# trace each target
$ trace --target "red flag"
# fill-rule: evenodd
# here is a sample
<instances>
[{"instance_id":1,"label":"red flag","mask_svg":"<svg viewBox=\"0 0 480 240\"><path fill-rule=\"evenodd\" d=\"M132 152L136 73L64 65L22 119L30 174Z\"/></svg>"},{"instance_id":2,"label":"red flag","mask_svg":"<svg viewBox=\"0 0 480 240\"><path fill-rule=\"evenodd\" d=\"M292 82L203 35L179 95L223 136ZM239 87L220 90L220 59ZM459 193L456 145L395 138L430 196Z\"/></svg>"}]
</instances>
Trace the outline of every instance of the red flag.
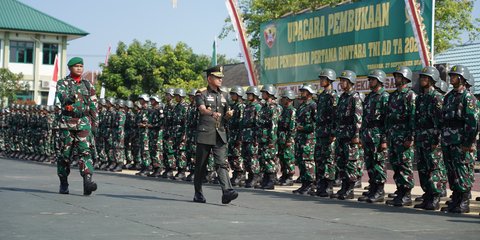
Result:
<instances>
[{"instance_id":1,"label":"red flag","mask_svg":"<svg viewBox=\"0 0 480 240\"><path fill-rule=\"evenodd\" d=\"M52 79L55 82L59 81L58 80L58 70L59 72L58 65L58 55L56 55L55 58L54 63L54 67Z\"/></svg>"}]
</instances>

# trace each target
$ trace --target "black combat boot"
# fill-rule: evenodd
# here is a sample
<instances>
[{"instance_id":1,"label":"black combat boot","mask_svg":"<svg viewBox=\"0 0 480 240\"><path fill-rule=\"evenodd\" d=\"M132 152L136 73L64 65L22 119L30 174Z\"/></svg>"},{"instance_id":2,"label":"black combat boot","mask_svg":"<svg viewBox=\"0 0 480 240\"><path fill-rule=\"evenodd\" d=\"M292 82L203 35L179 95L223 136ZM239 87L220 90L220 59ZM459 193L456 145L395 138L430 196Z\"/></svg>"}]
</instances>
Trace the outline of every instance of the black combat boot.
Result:
<instances>
[{"instance_id":1,"label":"black combat boot","mask_svg":"<svg viewBox=\"0 0 480 240\"><path fill-rule=\"evenodd\" d=\"M362 188L362 184L361 179L360 179L356 181L354 185L354 188Z\"/></svg>"},{"instance_id":2,"label":"black combat boot","mask_svg":"<svg viewBox=\"0 0 480 240\"><path fill-rule=\"evenodd\" d=\"M403 187L398 190L397 195L398 196L393 199L393 204L391 204L387 203L387 204L399 207L407 206L411 206L412 204L411 193L411 189L409 188L403 188Z\"/></svg>"},{"instance_id":3,"label":"black combat boot","mask_svg":"<svg viewBox=\"0 0 480 240\"><path fill-rule=\"evenodd\" d=\"M287 175L284 181L285 182L280 183L281 186L292 186L294 185L293 174L289 174L291 175Z\"/></svg>"},{"instance_id":4,"label":"black combat boot","mask_svg":"<svg viewBox=\"0 0 480 240\"><path fill-rule=\"evenodd\" d=\"M433 194L425 192L422 196L423 201L421 203L417 204L414 205L414 208L419 208L424 209L430 200L432 197L433 199Z\"/></svg>"},{"instance_id":5,"label":"black combat boot","mask_svg":"<svg viewBox=\"0 0 480 240\"><path fill-rule=\"evenodd\" d=\"M68 182L68 178L65 176L61 176L60 178L59 176L60 182L59 193L62 194L69 194L69 191L68 186L69 186Z\"/></svg>"},{"instance_id":6,"label":"black combat boot","mask_svg":"<svg viewBox=\"0 0 480 240\"><path fill-rule=\"evenodd\" d=\"M234 178L233 176L231 182L232 186L240 186L242 185L242 181L244 181L244 176L243 172L235 171L234 174Z\"/></svg>"},{"instance_id":7,"label":"black combat boot","mask_svg":"<svg viewBox=\"0 0 480 240\"><path fill-rule=\"evenodd\" d=\"M436 210L440 209L440 193L433 193L427 202L424 208L426 210Z\"/></svg>"},{"instance_id":8,"label":"black combat boot","mask_svg":"<svg viewBox=\"0 0 480 240\"><path fill-rule=\"evenodd\" d=\"M162 178L173 179L174 177L173 171L171 169L167 169L163 172L162 177Z\"/></svg>"},{"instance_id":9,"label":"black combat boot","mask_svg":"<svg viewBox=\"0 0 480 240\"><path fill-rule=\"evenodd\" d=\"M122 172L123 168L124 163L123 165L123 163L119 163L117 164L116 164L115 168L114 168L110 171L115 172Z\"/></svg>"},{"instance_id":10,"label":"black combat boot","mask_svg":"<svg viewBox=\"0 0 480 240\"><path fill-rule=\"evenodd\" d=\"M186 178L185 170L181 169L180 169L175 176L175 180L177 180L184 181Z\"/></svg>"},{"instance_id":11,"label":"black combat boot","mask_svg":"<svg viewBox=\"0 0 480 240\"><path fill-rule=\"evenodd\" d=\"M261 183L263 179L263 175L262 173L260 174L254 174L254 176L252 182L252 186L255 188L261 188Z\"/></svg>"},{"instance_id":12,"label":"black combat boot","mask_svg":"<svg viewBox=\"0 0 480 240\"><path fill-rule=\"evenodd\" d=\"M459 199L458 204L451 209L449 209L449 212L452 213L469 213L470 210L469 207L470 192L466 192L462 193L459 192Z\"/></svg>"},{"instance_id":13,"label":"black combat boot","mask_svg":"<svg viewBox=\"0 0 480 240\"><path fill-rule=\"evenodd\" d=\"M189 175L186 177L185 181L192 182L194 178L194 171L190 171Z\"/></svg>"},{"instance_id":14,"label":"black combat boot","mask_svg":"<svg viewBox=\"0 0 480 240\"><path fill-rule=\"evenodd\" d=\"M375 186L375 190L377 191L373 192L373 193L371 197L367 199L368 204L369 203L382 202L384 201L385 192L384 191L384 183L376 183Z\"/></svg>"},{"instance_id":15,"label":"black combat boot","mask_svg":"<svg viewBox=\"0 0 480 240\"><path fill-rule=\"evenodd\" d=\"M117 163L111 162L113 163L110 163L109 167L108 165L108 171L113 171L114 168L115 170Z\"/></svg>"},{"instance_id":16,"label":"black combat boot","mask_svg":"<svg viewBox=\"0 0 480 240\"><path fill-rule=\"evenodd\" d=\"M260 188L263 189L266 184L268 181L268 174L263 174L262 172L260 180L259 179L258 184L254 185L254 188L258 188L256 189Z\"/></svg>"},{"instance_id":17,"label":"black combat boot","mask_svg":"<svg viewBox=\"0 0 480 240\"><path fill-rule=\"evenodd\" d=\"M302 183L301 187L297 189L292 191L292 193L296 194L303 195L309 192L312 186L311 187L312 183L311 181L306 181L302 182Z\"/></svg>"},{"instance_id":18,"label":"black combat boot","mask_svg":"<svg viewBox=\"0 0 480 240\"><path fill-rule=\"evenodd\" d=\"M347 187L348 183L348 180L345 180L341 181L341 187L337 192L330 195L330 198L339 198L339 196L344 195L347 190L348 186ZM335 180L333 184L333 186L335 186L335 182L338 180Z\"/></svg>"},{"instance_id":19,"label":"black combat boot","mask_svg":"<svg viewBox=\"0 0 480 240\"><path fill-rule=\"evenodd\" d=\"M317 175L317 182L315 191L311 191L310 195L311 194L313 196L317 196L318 193L325 191L326 185L326 179L320 178L319 179Z\"/></svg>"},{"instance_id":20,"label":"black combat boot","mask_svg":"<svg viewBox=\"0 0 480 240\"><path fill-rule=\"evenodd\" d=\"M97 170L100 169L101 163L101 162L97 161L97 163L96 161L93 167L95 167L93 168Z\"/></svg>"},{"instance_id":21,"label":"black combat boot","mask_svg":"<svg viewBox=\"0 0 480 240\"><path fill-rule=\"evenodd\" d=\"M108 169L108 162L105 162L101 164L99 169L104 171Z\"/></svg>"},{"instance_id":22,"label":"black combat boot","mask_svg":"<svg viewBox=\"0 0 480 240\"><path fill-rule=\"evenodd\" d=\"M275 184L275 178L276 174L274 173L269 173L268 175L267 173L267 178L268 178L265 185L264 184L263 189L268 190L274 190Z\"/></svg>"},{"instance_id":23,"label":"black combat boot","mask_svg":"<svg viewBox=\"0 0 480 240\"><path fill-rule=\"evenodd\" d=\"M452 195L450 196L451 198L450 200L446 201L447 206L441 208L441 211L446 211L450 212L454 207L458 205L461 200L461 193L457 191L453 191Z\"/></svg>"},{"instance_id":24,"label":"black combat boot","mask_svg":"<svg viewBox=\"0 0 480 240\"><path fill-rule=\"evenodd\" d=\"M423 202L426 197L427 197L427 193L425 191L425 193L421 195L423 196L416 197L414 201L417 201L415 202L419 201Z\"/></svg>"},{"instance_id":25,"label":"black combat boot","mask_svg":"<svg viewBox=\"0 0 480 240\"><path fill-rule=\"evenodd\" d=\"M86 196L91 195L92 192L97 190L97 185L96 183L92 181L92 175L90 174L85 174L83 178L84 192L83 194Z\"/></svg>"},{"instance_id":26,"label":"black combat boot","mask_svg":"<svg viewBox=\"0 0 480 240\"><path fill-rule=\"evenodd\" d=\"M249 172L248 177L245 182L245 186L243 187L248 188L252 188L253 186L252 181L253 183L253 175L254 174L250 173Z\"/></svg>"},{"instance_id":27,"label":"black combat boot","mask_svg":"<svg viewBox=\"0 0 480 240\"><path fill-rule=\"evenodd\" d=\"M320 193L317 188L316 196L321 197L330 197L333 193L333 186L334 180L331 180L325 179L325 187L324 191L320 191Z\"/></svg>"},{"instance_id":28,"label":"black combat boot","mask_svg":"<svg viewBox=\"0 0 480 240\"><path fill-rule=\"evenodd\" d=\"M476 201L480 201L480 197L476 197Z\"/></svg>"},{"instance_id":29,"label":"black combat boot","mask_svg":"<svg viewBox=\"0 0 480 240\"><path fill-rule=\"evenodd\" d=\"M195 202L202 203L206 203L206 200L202 193L198 192L195 192L195 194L193 200Z\"/></svg>"},{"instance_id":30,"label":"black combat boot","mask_svg":"<svg viewBox=\"0 0 480 240\"><path fill-rule=\"evenodd\" d=\"M142 166L142 167L139 172L135 173L135 175L140 176L145 176L149 175L147 173L147 168L146 166Z\"/></svg>"},{"instance_id":31,"label":"black combat boot","mask_svg":"<svg viewBox=\"0 0 480 240\"><path fill-rule=\"evenodd\" d=\"M362 197L361 195L358 199L358 201L365 202L370 198L374 196L373 195L376 191L376 184L374 183L370 183L367 191L362 193Z\"/></svg>"},{"instance_id":32,"label":"black combat boot","mask_svg":"<svg viewBox=\"0 0 480 240\"><path fill-rule=\"evenodd\" d=\"M153 171L151 174L147 175L149 177L158 178L162 176L161 171L163 170L159 167L155 167L154 166Z\"/></svg>"},{"instance_id":33,"label":"black combat boot","mask_svg":"<svg viewBox=\"0 0 480 240\"><path fill-rule=\"evenodd\" d=\"M346 191L342 194L338 196L338 199L342 200L349 199L353 199L354 197L354 190L355 182L353 181L344 180L345 183L346 181Z\"/></svg>"},{"instance_id":34,"label":"black combat boot","mask_svg":"<svg viewBox=\"0 0 480 240\"><path fill-rule=\"evenodd\" d=\"M396 198L399 194L400 188L396 188L398 189L393 193L390 193L386 196L389 198Z\"/></svg>"},{"instance_id":35,"label":"black combat boot","mask_svg":"<svg viewBox=\"0 0 480 240\"><path fill-rule=\"evenodd\" d=\"M238 192L232 189L228 189L228 190L223 191L222 198L222 204L227 204L234 200L238 197Z\"/></svg>"}]
</instances>

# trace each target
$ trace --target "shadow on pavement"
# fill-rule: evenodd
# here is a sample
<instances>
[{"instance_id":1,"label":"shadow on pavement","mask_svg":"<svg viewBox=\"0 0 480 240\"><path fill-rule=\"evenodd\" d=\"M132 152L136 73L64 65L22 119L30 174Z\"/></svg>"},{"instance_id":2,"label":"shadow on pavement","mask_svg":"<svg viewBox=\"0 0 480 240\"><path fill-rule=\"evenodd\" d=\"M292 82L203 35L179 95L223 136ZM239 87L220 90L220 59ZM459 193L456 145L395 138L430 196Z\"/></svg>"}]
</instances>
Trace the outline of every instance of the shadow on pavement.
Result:
<instances>
[{"instance_id":1,"label":"shadow on pavement","mask_svg":"<svg viewBox=\"0 0 480 240\"><path fill-rule=\"evenodd\" d=\"M45 193L54 194L58 194L58 192L54 191L43 190L39 189L31 189L25 188L7 187L0 187L0 192L3 191L12 191L19 192L36 193Z\"/></svg>"}]
</instances>

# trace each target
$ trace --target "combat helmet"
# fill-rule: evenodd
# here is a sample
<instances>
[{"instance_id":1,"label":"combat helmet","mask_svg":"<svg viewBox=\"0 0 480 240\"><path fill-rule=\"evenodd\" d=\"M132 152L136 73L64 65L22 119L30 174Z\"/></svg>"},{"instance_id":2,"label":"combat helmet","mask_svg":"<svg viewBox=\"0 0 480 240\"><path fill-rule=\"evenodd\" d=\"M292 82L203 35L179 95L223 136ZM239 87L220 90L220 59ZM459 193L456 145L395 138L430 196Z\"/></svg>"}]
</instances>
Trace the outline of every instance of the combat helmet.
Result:
<instances>
[{"instance_id":1,"label":"combat helmet","mask_svg":"<svg viewBox=\"0 0 480 240\"><path fill-rule=\"evenodd\" d=\"M383 70L377 69L370 71L367 77L377 79L381 84L385 83L386 79L386 74Z\"/></svg>"},{"instance_id":2,"label":"combat helmet","mask_svg":"<svg viewBox=\"0 0 480 240\"><path fill-rule=\"evenodd\" d=\"M246 94L252 94L258 97L260 96L260 92L258 88L259 87L253 86L251 86L247 88Z\"/></svg>"},{"instance_id":3,"label":"combat helmet","mask_svg":"<svg viewBox=\"0 0 480 240\"><path fill-rule=\"evenodd\" d=\"M149 100L150 99L148 94L145 93L138 96L139 101L140 99L144 99L143 100L148 102Z\"/></svg>"},{"instance_id":4,"label":"combat helmet","mask_svg":"<svg viewBox=\"0 0 480 240\"><path fill-rule=\"evenodd\" d=\"M295 93L291 90L285 90L281 96L283 98L287 98L291 100L295 100L296 98Z\"/></svg>"},{"instance_id":5,"label":"combat helmet","mask_svg":"<svg viewBox=\"0 0 480 240\"><path fill-rule=\"evenodd\" d=\"M321 69L319 76L318 76L319 78L324 77L325 77L329 80L331 81L335 81L337 77L336 76L336 72L332 69L326 68L322 70Z\"/></svg>"},{"instance_id":6,"label":"combat helmet","mask_svg":"<svg viewBox=\"0 0 480 240\"><path fill-rule=\"evenodd\" d=\"M394 74L398 74L402 76L404 78L410 81L411 83L412 79L412 70L411 72L410 68L403 66L398 66L394 72L392 73Z\"/></svg>"},{"instance_id":7,"label":"combat helmet","mask_svg":"<svg viewBox=\"0 0 480 240\"><path fill-rule=\"evenodd\" d=\"M348 70L344 70L339 77L339 78L343 79L347 79L350 83L355 84L356 82L356 73L352 71Z\"/></svg>"},{"instance_id":8,"label":"combat helmet","mask_svg":"<svg viewBox=\"0 0 480 240\"><path fill-rule=\"evenodd\" d=\"M181 97L186 97L186 93L185 89L181 88L177 88L176 90L175 88L174 95L179 95Z\"/></svg>"},{"instance_id":9,"label":"combat helmet","mask_svg":"<svg viewBox=\"0 0 480 240\"><path fill-rule=\"evenodd\" d=\"M244 89L240 86L236 85L238 86L233 86L230 90L230 94L236 94L241 97L244 93Z\"/></svg>"},{"instance_id":10,"label":"combat helmet","mask_svg":"<svg viewBox=\"0 0 480 240\"><path fill-rule=\"evenodd\" d=\"M423 68L419 75L421 76L425 76L429 77L435 82L439 81L440 80L440 76L439 72L436 68L431 66L426 66L428 67Z\"/></svg>"},{"instance_id":11,"label":"combat helmet","mask_svg":"<svg viewBox=\"0 0 480 240\"><path fill-rule=\"evenodd\" d=\"M262 87L261 92L267 92L269 95L274 96L275 96L276 92L276 88L271 84L266 84Z\"/></svg>"},{"instance_id":12,"label":"combat helmet","mask_svg":"<svg viewBox=\"0 0 480 240\"><path fill-rule=\"evenodd\" d=\"M299 89L299 90L303 90L307 91L311 94L315 94L315 91L312 85L308 83L304 83Z\"/></svg>"}]
</instances>

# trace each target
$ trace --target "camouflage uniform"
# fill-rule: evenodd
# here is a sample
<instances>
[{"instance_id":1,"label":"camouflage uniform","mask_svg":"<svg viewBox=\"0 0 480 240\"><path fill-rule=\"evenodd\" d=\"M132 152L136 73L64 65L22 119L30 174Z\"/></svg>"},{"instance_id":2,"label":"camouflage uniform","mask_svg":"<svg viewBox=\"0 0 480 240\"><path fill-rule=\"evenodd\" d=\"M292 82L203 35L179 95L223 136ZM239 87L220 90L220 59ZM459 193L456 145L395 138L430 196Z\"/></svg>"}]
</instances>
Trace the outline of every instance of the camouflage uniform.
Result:
<instances>
[{"instance_id":1,"label":"camouflage uniform","mask_svg":"<svg viewBox=\"0 0 480 240\"><path fill-rule=\"evenodd\" d=\"M389 152L389 160L394 172L394 179L397 187L397 191L402 191L397 195L406 195L402 193L408 190L408 195L414 186L413 169L413 160L414 154L413 149L413 145L409 147L405 147L404 144L407 140L413 142L413 138L415 123L415 106L416 94L408 88L403 88L401 91L397 90L391 94L389 98L385 124L387 131L387 136Z\"/></svg>"},{"instance_id":2,"label":"camouflage uniform","mask_svg":"<svg viewBox=\"0 0 480 240\"><path fill-rule=\"evenodd\" d=\"M265 176L261 186L265 189L274 189L274 182L276 178L277 169L276 165L277 147L277 138L278 122L281 111L279 105L274 100L274 95L276 94L276 90L273 85L267 84L263 86L261 91L269 95L259 113L259 129L258 133L259 151L259 161L261 165L261 170Z\"/></svg>"},{"instance_id":3,"label":"camouflage uniform","mask_svg":"<svg viewBox=\"0 0 480 240\"><path fill-rule=\"evenodd\" d=\"M140 172L136 173L136 175L146 176L149 172L151 166L151 162L149 146L149 125L148 112L149 112L148 108L147 103L144 103L139 110L136 121L138 125L138 137L137 141L139 142L139 159L141 163L141 168ZM143 94L138 97L146 102L150 101L148 95Z\"/></svg>"},{"instance_id":4,"label":"camouflage uniform","mask_svg":"<svg viewBox=\"0 0 480 240\"><path fill-rule=\"evenodd\" d=\"M186 119L186 126L187 124L186 133L187 139L186 148L186 152L187 166L190 172L189 176L187 176L187 181L192 181L193 179L195 168L196 143L197 128L198 124L199 112L195 105L194 97L196 93L196 91L193 93L189 94L191 102L187 112Z\"/></svg>"},{"instance_id":5,"label":"camouflage uniform","mask_svg":"<svg viewBox=\"0 0 480 240\"><path fill-rule=\"evenodd\" d=\"M124 107L123 100L119 100L118 107L116 114L114 119L115 119L113 127L114 131L113 137L114 141L114 154L115 158L116 166L112 171L121 171L123 166L125 162L125 129L126 115Z\"/></svg>"},{"instance_id":6,"label":"camouflage uniform","mask_svg":"<svg viewBox=\"0 0 480 240\"><path fill-rule=\"evenodd\" d=\"M370 202L384 201L384 184L386 181L386 174L385 163L388 157L387 149L380 149L381 144L387 143L386 135L385 120L389 95L382 86L377 90L373 90L366 96L363 108L363 118L362 127L360 133L361 139L364 149L365 166L368 173L370 187L368 192L366 193L368 198L359 198L360 201L364 200ZM377 79L378 82L383 84L386 79L386 74L380 70L372 70L367 77Z\"/></svg>"},{"instance_id":7,"label":"camouflage uniform","mask_svg":"<svg viewBox=\"0 0 480 240\"><path fill-rule=\"evenodd\" d=\"M60 193L68 193L68 188L67 177L70 172L70 162L74 159L78 159L80 173L84 180L84 195L90 195L92 191L96 191L97 185L91 180L91 176L94 170L90 150L90 143L87 138L91 133L91 127L98 127L97 118L97 113L96 104L97 100L94 86L87 80L80 78L76 80L70 76L58 81L56 88L56 97L61 102L62 114L60 126L61 130L61 135L63 142L62 155L57 164L57 173L61 182L61 186ZM68 62L68 67L77 65L72 63L74 58ZM65 183L67 188L66 192L61 190L65 190Z\"/></svg>"},{"instance_id":8,"label":"camouflage uniform","mask_svg":"<svg viewBox=\"0 0 480 240\"><path fill-rule=\"evenodd\" d=\"M336 127L335 131L336 143L336 148L335 152L336 156L337 168L339 172L339 176L342 180L342 188L335 194L330 195L333 198L341 198L339 199L353 198L353 188L356 181L362 178L363 170L363 150L358 143L352 143L352 139L358 139L359 137L362 120L363 109L360 94L352 89L348 91L343 92L339 98L335 117ZM356 81L356 76L354 72L348 70L344 70L339 78L347 79L354 85Z\"/></svg>"},{"instance_id":9,"label":"camouflage uniform","mask_svg":"<svg viewBox=\"0 0 480 240\"><path fill-rule=\"evenodd\" d=\"M174 176L172 171L176 169L176 163L175 158L170 157L175 154L174 145L174 141L175 133L173 130L174 106L175 108L174 99L166 102L164 110L165 116L164 144L164 154L165 164L164 162L165 167L165 171L162 177L169 178ZM173 97L173 91L172 94Z\"/></svg>"},{"instance_id":10,"label":"camouflage uniform","mask_svg":"<svg viewBox=\"0 0 480 240\"><path fill-rule=\"evenodd\" d=\"M244 158L245 169L248 174L248 178L246 182L245 187L251 187L255 185L259 179L260 167L258 157L258 136L257 132L259 127L259 113L262 106L255 100L253 101L247 101L245 107L244 116L241 120L242 138L242 154ZM252 94L258 97L260 93L256 87L250 87L247 90L247 94Z\"/></svg>"},{"instance_id":11,"label":"camouflage uniform","mask_svg":"<svg viewBox=\"0 0 480 240\"><path fill-rule=\"evenodd\" d=\"M292 178L295 172L295 156L294 151L296 131L296 110L291 104L288 106L284 106L280 115L278 123L278 156L280 163L282 176L280 180L281 185L291 185ZM290 91L291 96L293 101L294 99L293 92ZM287 92L281 97L287 98Z\"/></svg>"},{"instance_id":12,"label":"camouflage uniform","mask_svg":"<svg viewBox=\"0 0 480 240\"><path fill-rule=\"evenodd\" d=\"M245 104L239 99L236 101L232 102L230 109L234 112L228 123L228 159L231 169L233 170L232 179L231 178L232 185L240 185L244 176L244 170L243 163L244 159L242 155L242 135L241 122L244 114L245 108ZM243 89L239 86L234 86L230 92L230 95L235 94L240 98L243 94Z\"/></svg>"},{"instance_id":13,"label":"camouflage uniform","mask_svg":"<svg viewBox=\"0 0 480 240\"><path fill-rule=\"evenodd\" d=\"M316 103L311 99L302 102L296 112L296 117L297 133L295 139L295 159L299 169L302 183L302 187L293 192L303 194L310 190L311 186L315 179L315 170L314 153L316 140L315 137L315 131ZM303 86L299 89L307 91L311 94L315 93L313 90L311 85L308 84Z\"/></svg>"},{"instance_id":14,"label":"camouflage uniform","mask_svg":"<svg viewBox=\"0 0 480 240\"><path fill-rule=\"evenodd\" d=\"M442 111L443 120L444 122L442 130L442 148L447 169L448 179L450 188L453 192L452 202L447 209L449 212L460 213L469 212L469 197L474 179L473 174L473 165L476 153L476 147L475 142L478 130L477 100L469 90L465 88L454 89L445 96ZM460 81L465 81L465 85L474 85L467 68L461 65L453 66L449 73L450 77L456 74ZM474 151L469 151L462 149L471 147Z\"/></svg>"},{"instance_id":15,"label":"camouflage uniform","mask_svg":"<svg viewBox=\"0 0 480 240\"><path fill-rule=\"evenodd\" d=\"M179 96L182 98L181 101L176 104L173 112L174 112L172 129L174 148L174 154L169 154L169 162L175 160L178 172L175 177L179 180L184 180L187 165L186 152L186 118L188 109L188 105L183 99L186 95L185 90L182 89L177 89L175 92L175 97ZM180 92L179 90L184 90Z\"/></svg>"},{"instance_id":16,"label":"camouflage uniform","mask_svg":"<svg viewBox=\"0 0 480 240\"><path fill-rule=\"evenodd\" d=\"M154 177L161 177L161 172L164 168L163 147L163 139L164 117L163 106L160 102L160 98L157 96L151 96L151 102L156 101L157 103L150 109L149 110L149 122L151 126L149 139L150 149L150 155L152 166L154 171L151 176Z\"/></svg>"},{"instance_id":17,"label":"camouflage uniform","mask_svg":"<svg viewBox=\"0 0 480 240\"><path fill-rule=\"evenodd\" d=\"M133 102L131 102L127 104L128 109L126 113L125 128L125 155L127 164L127 168L132 168L134 163L133 150L133 145L135 144L136 140L134 137L134 133L136 130L135 119L135 115L133 111L132 110L133 106Z\"/></svg>"}]
</instances>

